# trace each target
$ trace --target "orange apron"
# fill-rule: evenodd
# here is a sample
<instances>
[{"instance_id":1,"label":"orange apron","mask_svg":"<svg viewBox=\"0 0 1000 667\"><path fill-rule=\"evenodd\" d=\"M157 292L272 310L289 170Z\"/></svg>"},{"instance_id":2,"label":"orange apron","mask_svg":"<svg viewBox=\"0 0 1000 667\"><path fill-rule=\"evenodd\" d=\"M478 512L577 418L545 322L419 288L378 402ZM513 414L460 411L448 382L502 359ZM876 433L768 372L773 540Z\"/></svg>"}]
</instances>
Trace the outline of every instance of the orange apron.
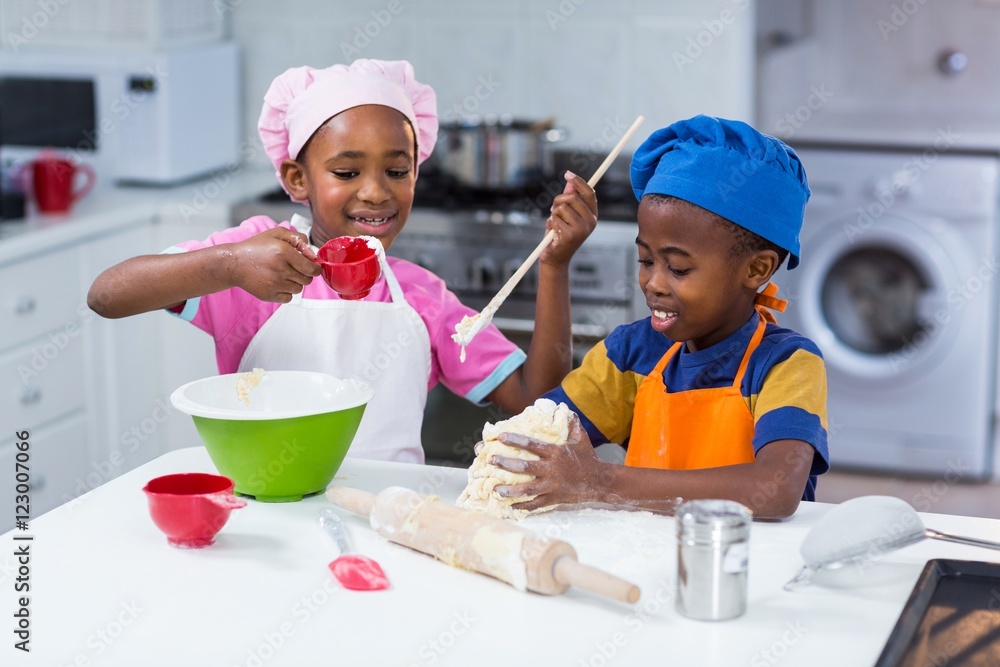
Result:
<instances>
[{"instance_id":1,"label":"orange apron","mask_svg":"<svg viewBox=\"0 0 1000 667\"><path fill-rule=\"evenodd\" d=\"M751 462L755 459L752 444L755 423L741 390L741 385L751 355L761 342L767 322L775 322L773 315L766 308L783 311L787 302L773 296L778 288L771 282L755 299L759 321L741 361L732 386L667 393L662 376L664 369L683 343L678 341L666 353L637 389L632 426L625 464L630 466L678 470L704 469Z\"/></svg>"}]
</instances>

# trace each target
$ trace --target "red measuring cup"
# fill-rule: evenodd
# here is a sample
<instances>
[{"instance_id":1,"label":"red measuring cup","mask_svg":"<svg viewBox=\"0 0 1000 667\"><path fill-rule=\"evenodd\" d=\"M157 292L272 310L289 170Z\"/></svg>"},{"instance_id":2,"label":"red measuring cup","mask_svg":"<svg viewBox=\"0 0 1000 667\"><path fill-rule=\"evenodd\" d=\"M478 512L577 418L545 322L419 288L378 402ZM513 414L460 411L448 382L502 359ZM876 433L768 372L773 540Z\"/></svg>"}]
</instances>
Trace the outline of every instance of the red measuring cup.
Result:
<instances>
[{"instance_id":1,"label":"red measuring cup","mask_svg":"<svg viewBox=\"0 0 1000 667\"><path fill-rule=\"evenodd\" d=\"M165 534L170 545L182 548L201 548L212 544L216 535L227 522L231 510L245 507L247 503L233 495L234 482L227 477L204 473L181 473L159 477L149 481L143 490L147 495L151 517L159 529Z\"/></svg>"},{"instance_id":2,"label":"red measuring cup","mask_svg":"<svg viewBox=\"0 0 1000 667\"><path fill-rule=\"evenodd\" d=\"M322 266L324 281L345 300L356 300L366 297L381 275L381 265L376 251L362 238L342 236L329 240L318 250L316 262Z\"/></svg>"}]
</instances>

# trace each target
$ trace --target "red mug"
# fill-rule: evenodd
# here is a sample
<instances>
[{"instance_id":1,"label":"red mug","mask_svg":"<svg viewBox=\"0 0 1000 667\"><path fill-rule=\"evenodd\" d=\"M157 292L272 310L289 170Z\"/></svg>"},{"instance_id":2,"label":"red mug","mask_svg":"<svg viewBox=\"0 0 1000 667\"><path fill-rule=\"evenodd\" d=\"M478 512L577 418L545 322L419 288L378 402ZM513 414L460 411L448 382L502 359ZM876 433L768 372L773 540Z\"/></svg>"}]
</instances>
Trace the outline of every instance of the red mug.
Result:
<instances>
[{"instance_id":1,"label":"red mug","mask_svg":"<svg viewBox=\"0 0 1000 667\"><path fill-rule=\"evenodd\" d=\"M93 168L84 164L75 164L70 160L57 156L48 156L44 154L32 163L33 190L39 211L46 213L67 213L73 204L88 193L94 186L96 178ZM86 179L81 187L74 188L77 173L83 174Z\"/></svg>"}]
</instances>

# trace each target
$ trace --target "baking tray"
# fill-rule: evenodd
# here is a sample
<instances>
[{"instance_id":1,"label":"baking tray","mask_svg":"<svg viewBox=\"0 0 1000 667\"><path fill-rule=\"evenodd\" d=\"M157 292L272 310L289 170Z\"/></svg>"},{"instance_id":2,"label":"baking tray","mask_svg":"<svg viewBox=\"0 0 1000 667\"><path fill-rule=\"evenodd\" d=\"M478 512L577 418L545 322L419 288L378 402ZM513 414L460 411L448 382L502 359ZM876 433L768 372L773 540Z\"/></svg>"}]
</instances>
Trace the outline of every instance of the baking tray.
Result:
<instances>
[{"instance_id":1,"label":"baking tray","mask_svg":"<svg viewBox=\"0 0 1000 667\"><path fill-rule=\"evenodd\" d=\"M918 667L945 665L949 667L994 667L1000 664L1000 563L938 559L932 559L927 562L888 639L875 667Z\"/></svg>"}]
</instances>

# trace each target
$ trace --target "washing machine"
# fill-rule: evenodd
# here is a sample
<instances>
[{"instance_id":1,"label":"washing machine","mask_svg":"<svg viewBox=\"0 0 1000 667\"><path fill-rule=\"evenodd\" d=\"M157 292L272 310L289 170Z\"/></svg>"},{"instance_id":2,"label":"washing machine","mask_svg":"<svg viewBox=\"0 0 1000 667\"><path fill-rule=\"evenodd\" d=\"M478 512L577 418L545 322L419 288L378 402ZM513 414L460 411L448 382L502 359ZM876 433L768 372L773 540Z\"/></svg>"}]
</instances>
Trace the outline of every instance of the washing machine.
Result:
<instances>
[{"instance_id":1,"label":"washing machine","mask_svg":"<svg viewBox=\"0 0 1000 667\"><path fill-rule=\"evenodd\" d=\"M951 153L945 148L877 151L815 146L795 146L807 172L812 193L801 236L801 265L792 271L782 268L774 278L789 305L778 321L814 340L824 355L828 376L829 448L833 467L976 480L990 477L996 370L998 277L997 247L998 161L997 156Z\"/></svg>"}]
</instances>

